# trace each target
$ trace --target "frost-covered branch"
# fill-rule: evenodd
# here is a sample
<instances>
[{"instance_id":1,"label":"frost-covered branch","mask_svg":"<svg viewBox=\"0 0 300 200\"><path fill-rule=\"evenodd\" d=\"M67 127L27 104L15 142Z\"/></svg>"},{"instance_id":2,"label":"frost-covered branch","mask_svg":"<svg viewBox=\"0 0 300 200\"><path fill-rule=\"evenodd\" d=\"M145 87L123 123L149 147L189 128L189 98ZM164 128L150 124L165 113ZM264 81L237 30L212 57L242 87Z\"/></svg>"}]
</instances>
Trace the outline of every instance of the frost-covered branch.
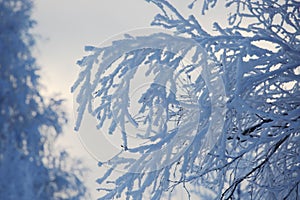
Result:
<instances>
[{"instance_id":1,"label":"frost-covered branch","mask_svg":"<svg viewBox=\"0 0 300 200\"><path fill-rule=\"evenodd\" d=\"M110 123L110 133L116 132L116 125L120 124L123 140L123 147L111 166L116 167L125 164L127 172L115 181L109 183L103 199L125 195L129 199L139 199L147 195L151 199L158 199L174 193L180 184L187 192L187 197L195 195L211 199L235 198L240 199L292 199L299 196L299 140L300 101L299 96L300 56L299 2L291 0L273 1L228 0L225 5L233 11L229 16L227 27L222 27L218 22L214 23L214 30L205 30L194 14L185 17L172 5L171 1L161 0L147 0L162 10L154 19L152 25L159 26L173 31L176 36L161 34L118 40L110 46L102 48L91 48L92 52L79 63L83 69L80 76L73 89L79 90L78 101L79 116L76 124L79 128L83 112L88 105L90 113L98 117L100 128L106 121ZM139 115L130 115L129 106L130 85L140 66L147 64L147 76L153 76L150 86L139 100L140 106ZM127 124L139 127L141 121L147 126L147 143L134 147L130 146L128 137L126 137ZM225 123L212 130L210 124L217 124L221 117L214 121L209 120L215 112L224 117ZM202 12L208 12L215 7L217 1L204 1ZM140 157L128 159L121 158L122 152L143 153ZM175 160L172 156L178 149L178 144L187 145ZM186 93L185 98L178 98L178 85ZM158 160L154 151L164 149L163 154ZM168 97L168 83L175 95ZM96 76L91 76L91 70L96 64ZM168 121L177 120L177 125L171 127ZM186 57L191 59L186 65L181 65ZM101 99L94 107L93 100L97 98ZM224 82L223 91L218 81L212 81L217 80ZM191 127L197 127L195 132L190 132ZM110 176L106 176L102 179L108 180ZM177 84L184 79L184 84ZM168 72L164 66L169 65ZM191 111L196 109L198 115ZM194 0L193 5L200 3ZM224 99L218 102L213 99ZM205 150L204 146L211 147Z\"/></svg>"}]
</instances>

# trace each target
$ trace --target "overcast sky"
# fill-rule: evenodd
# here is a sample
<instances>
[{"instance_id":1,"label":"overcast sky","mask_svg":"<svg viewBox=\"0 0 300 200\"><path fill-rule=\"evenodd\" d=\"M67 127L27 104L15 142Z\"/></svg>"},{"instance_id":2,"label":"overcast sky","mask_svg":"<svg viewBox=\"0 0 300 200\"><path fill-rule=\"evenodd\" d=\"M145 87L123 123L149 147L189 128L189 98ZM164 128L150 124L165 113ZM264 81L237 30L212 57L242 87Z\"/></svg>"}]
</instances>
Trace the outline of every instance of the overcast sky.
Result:
<instances>
[{"instance_id":1,"label":"overcast sky","mask_svg":"<svg viewBox=\"0 0 300 200\"><path fill-rule=\"evenodd\" d=\"M61 98L67 99L65 106L70 118L70 123L65 129L65 136L60 143L68 148L73 155L83 157L85 165L92 171L86 177L87 185L92 194L92 200L97 198L96 188L98 185L94 182L100 173L95 159L87 153L73 130L74 125L73 106L72 100L73 96L70 92L70 88L79 73L79 68L76 64L76 61L85 55L83 50L85 45L98 45L112 36L120 33L139 28L148 27L154 16L158 13L158 9L153 5L141 0L40 0L36 2L33 17L38 23L34 31L35 33L39 34L38 43L38 50L36 53L38 63L41 67L42 83L47 87L47 94L59 93ZM212 24L211 15L205 23ZM180 2L176 0L178 5L184 11ZM221 13L213 13L216 18Z\"/></svg>"},{"instance_id":2,"label":"overcast sky","mask_svg":"<svg viewBox=\"0 0 300 200\"><path fill-rule=\"evenodd\" d=\"M60 97L67 100L65 106L70 118L70 123L65 129L65 136L60 142L61 145L66 146L73 155L71 156L79 156L83 159L84 163L91 171L85 176L87 185L92 195L92 200L98 197L96 190L98 185L94 182L101 173L97 165L97 161L86 151L73 130L74 123L73 108L72 100L73 96L70 92L70 88L77 76L80 68L76 65L76 61L85 55L83 50L85 45L98 45L112 36L122 32L138 28L148 27L153 17L158 9L145 1L139 0L43 0L40 1L36 1L33 17L37 20L38 24L33 32L39 34L38 43L37 60L41 68L42 83L46 86L48 94L60 93Z\"/></svg>"}]
</instances>

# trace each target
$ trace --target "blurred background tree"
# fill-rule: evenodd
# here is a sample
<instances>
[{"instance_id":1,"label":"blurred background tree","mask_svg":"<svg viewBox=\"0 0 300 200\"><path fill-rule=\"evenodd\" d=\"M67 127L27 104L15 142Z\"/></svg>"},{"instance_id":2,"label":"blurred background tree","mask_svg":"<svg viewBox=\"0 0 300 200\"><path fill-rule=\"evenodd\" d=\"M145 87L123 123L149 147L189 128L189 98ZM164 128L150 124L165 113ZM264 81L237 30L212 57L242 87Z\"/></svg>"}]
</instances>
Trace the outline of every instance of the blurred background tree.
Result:
<instances>
[{"instance_id":1,"label":"blurred background tree","mask_svg":"<svg viewBox=\"0 0 300 200\"><path fill-rule=\"evenodd\" d=\"M67 121L65 114L61 109L63 100L43 97L40 92L41 88L39 81L39 66L37 66L35 59L32 55L32 50L35 44L35 39L30 32L35 23L31 16L33 5L33 1L29 0L0 0L0 94L0 194L0 199L12 200L17 199L31 200L36 199L80 199L86 195L86 189L82 181L82 167L79 160L72 161L66 151L60 151L54 148L55 142L57 138L62 132L62 127Z\"/></svg>"}]
</instances>

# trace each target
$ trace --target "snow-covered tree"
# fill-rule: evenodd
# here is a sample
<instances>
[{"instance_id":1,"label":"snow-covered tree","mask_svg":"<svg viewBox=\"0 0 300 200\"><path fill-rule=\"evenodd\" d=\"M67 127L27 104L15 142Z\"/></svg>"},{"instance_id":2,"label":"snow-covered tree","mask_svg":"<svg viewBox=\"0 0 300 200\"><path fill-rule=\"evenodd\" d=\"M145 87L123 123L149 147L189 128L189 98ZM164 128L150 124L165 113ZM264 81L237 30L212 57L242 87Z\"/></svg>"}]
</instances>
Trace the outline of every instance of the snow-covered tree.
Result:
<instances>
[{"instance_id":1,"label":"snow-covered tree","mask_svg":"<svg viewBox=\"0 0 300 200\"><path fill-rule=\"evenodd\" d=\"M21 199L27 200L42 199L79 199L85 195L86 189L80 178L80 161L71 161L67 152L54 150L54 144L57 137L62 131L62 125L66 123L65 113L61 109L62 100L44 98L40 93L41 86L39 83L38 67L31 52L34 45L35 41L30 31L35 23L31 18L31 13L33 5L33 1L29 0L0 0L0 93L0 184L0 199L10 200ZM70 163L74 164L69 167Z\"/></svg>"},{"instance_id":2,"label":"snow-covered tree","mask_svg":"<svg viewBox=\"0 0 300 200\"><path fill-rule=\"evenodd\" d=\"M153 25L169 29L173 34L159 33L142 36L124 35L124 39L114 41L111 45L100 47L87 47L88 55L78 62L82 69L71 91L77 91L78 115L75 129L79 129L85 112L97 118L98 128L108 131L102 134L120 134L121 141L120 152L114 157L106 161L100 160L99 165L109 167L103 177L96 180L100 185L101 199L111 199L120 197L128 199L162 199L176 197L176 190L181 187L187 193L185 198L218 199L300 199L300 76L300 2L293 0L262 0L258 1L246 0L226 0L225 9L217 12L229 12L228 24L224 27L217 22L213 24L214 30L209 30L203 26L200 15L204 15L216 8L217 0L206 0L202 2L202 11L198 12L200 1L195 0L187 6L192 10L189 16L182 15L168 0L146 0L157 6L162 12L154 17ZM132 99L133 89L137 89L135 79L145 79L146 84L139 98ZM113 170L121 170L124 174L116 178Z\"/></svg>"}]
</instances>

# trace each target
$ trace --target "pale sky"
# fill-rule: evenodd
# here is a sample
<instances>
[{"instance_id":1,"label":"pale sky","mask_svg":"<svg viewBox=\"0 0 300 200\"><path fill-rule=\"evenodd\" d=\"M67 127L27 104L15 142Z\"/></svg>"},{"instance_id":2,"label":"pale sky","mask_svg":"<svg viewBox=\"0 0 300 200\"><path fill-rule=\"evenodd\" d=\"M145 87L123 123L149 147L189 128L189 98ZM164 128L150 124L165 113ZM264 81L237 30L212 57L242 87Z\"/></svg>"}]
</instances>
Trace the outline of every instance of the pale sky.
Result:
<instances>
[{"instance_id":1,"label":"pale sky","mask_svg":"<svg viewBox=\"0 0 300 200\"><path fill-rule=\"evenodd\" d=\"M150 23L159 10L154 5L150 4L143 0L40 0L36 2L33 17L38 23L34 31L41 36L38 39L38 50L36 53L38 63L42 69L41 71L42 83L46 86L48 94L59 93L61 98L66 99L65 109L68 113L70 118L69 124L65 129L65 137L61 139L60 144L67 147L72 156L78 156L82 158L86 167L91 170L86 176L86 183L92 195L92 199L96 199L97 195L96 189L98 186L95 181L101 173L97 166L97 162L84 148L73 130L74 125L73 104L73 96L70 92L70 88L79 73L79 68L75 62L86 54L83 50L85 45L98 45L112 36L120 33L139 28L150 27ZM212 20L206 20L206 24L211 24Z\"/></svg>"},{"instance_id":2,"label":"pale sky","mask_svg":"<svg viewBox=\"0 0 300 200\"><path fill-rule=\"evenodd\" d=\"M65 105L70 119L69 124L65 129L64 138L59 142L61 146L67 147L72 156L78 156L82 158L85 165L91 171L85 175L85 180L86 184L94 200L98 197L96 189L99 185L94 181L100 176L101 172L97 166L97 161L88 153L80 142L76 132L73 131L74 124L73 105L73 96L70 92L70 88L79 73L79 68L75 62L86 54L83 50L85 45L98 45L112 36L130 30L138 28L148 27L154 15L157 13L158 9L145 1L139 0L46 0L36 1L33 17L38 23L34 32L40 35L38 42L37 60L42 69L41 71L42 83L46 86L47 90L50 94L59 93L61 98L68 100Z\"/></svg>"}]
</instances>

